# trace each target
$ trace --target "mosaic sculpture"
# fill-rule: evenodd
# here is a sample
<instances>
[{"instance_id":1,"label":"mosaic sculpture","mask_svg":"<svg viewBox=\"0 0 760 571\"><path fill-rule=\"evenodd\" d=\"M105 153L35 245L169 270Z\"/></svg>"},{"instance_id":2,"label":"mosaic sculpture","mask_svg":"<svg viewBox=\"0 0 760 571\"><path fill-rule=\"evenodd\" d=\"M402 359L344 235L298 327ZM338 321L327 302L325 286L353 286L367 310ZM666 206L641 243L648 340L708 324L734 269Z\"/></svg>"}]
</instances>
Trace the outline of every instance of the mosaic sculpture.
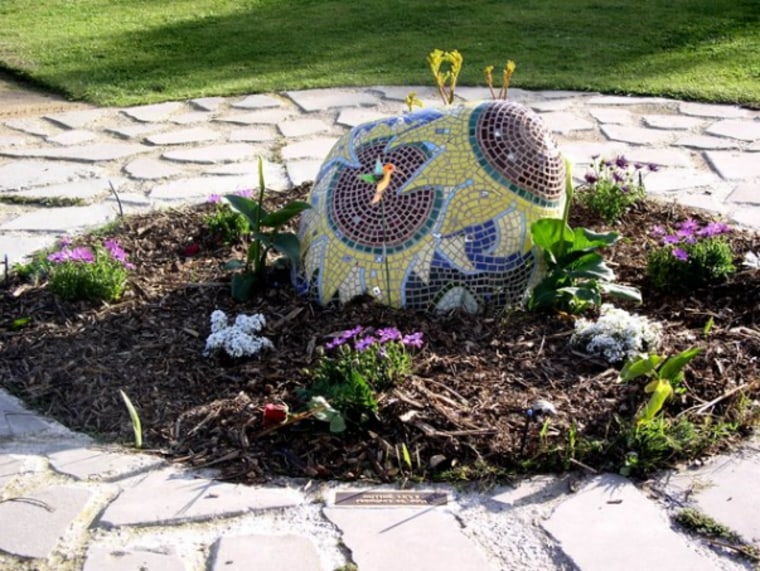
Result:
<instances>
[{"instance_id":1,"label":"mosaic sculpture","mask_svg":"<svg viewBox=\"0 0 760 571\"><path fill-rule=\"evenodd\" d=\"M489 308L499 309L522 300L539 269L530 241L530 223L544 217L560 217L565 185L564 162L549 131L535 112L510 101L490 101L471 105L424 110L356 126L336 143L321 167L310 196L311 209L304 213L300 229L302 262L295 287L324 304L337 300L343 302L368 293L387 305L439 311L461 308L473 313Z\"/></svg>"}]
</instances>

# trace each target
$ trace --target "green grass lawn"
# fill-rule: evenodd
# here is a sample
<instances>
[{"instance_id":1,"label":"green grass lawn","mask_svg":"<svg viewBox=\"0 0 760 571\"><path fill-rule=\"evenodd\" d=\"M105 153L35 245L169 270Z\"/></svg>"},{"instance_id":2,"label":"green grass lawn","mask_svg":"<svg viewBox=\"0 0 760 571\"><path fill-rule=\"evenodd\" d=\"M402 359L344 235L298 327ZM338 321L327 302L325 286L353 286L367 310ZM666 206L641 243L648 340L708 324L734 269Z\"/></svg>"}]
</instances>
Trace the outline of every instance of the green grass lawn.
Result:
<instances>
[{"instance_id":1,"label":"green grass lawn","mask_svg":"<svg viewBox=\"0 0 760 571\"><path fill-rule=\"evenodd\" d=\"M465 61L460 85L482 85L482 68L490 63L500 70L508 58L518 62L512 86L533 89L572 89L659 95L690 99L760 105L760 0L383 0L1 0L0 5L0 66L71 97L101 104L124 105L211 95L224 95L331 86L417 84L432 84L425 60L432 48L459 49Z\"/></svg>"}]
</instances>

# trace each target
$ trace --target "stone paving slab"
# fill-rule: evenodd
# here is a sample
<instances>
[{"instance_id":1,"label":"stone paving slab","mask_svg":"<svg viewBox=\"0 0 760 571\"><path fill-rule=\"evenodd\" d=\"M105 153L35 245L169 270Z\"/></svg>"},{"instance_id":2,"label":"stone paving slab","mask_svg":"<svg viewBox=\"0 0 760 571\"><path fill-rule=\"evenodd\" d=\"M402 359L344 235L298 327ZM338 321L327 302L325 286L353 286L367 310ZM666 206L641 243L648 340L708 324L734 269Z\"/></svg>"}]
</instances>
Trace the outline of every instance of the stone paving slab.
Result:
<instances>
[{"instance_id":1,"label":"stone paving slab","mask_svg":"<svg viewBox=\"0 0 760 571\"><path fill-rule=\"evenodd\" d=\"M43 209L30 212L0 226L0 230L42 231L64 233L80 230L84 228L100 226L114 219L117 212L109 205L100 203L87 206L60 207L55 210L55 216L51 216L49 209Z\"/></svg>"},{"instance_id":2,"label":"stone paving slab","mask_svg":"<svg viewBox=\"0 0 760 571\"><path fill-rule=\"evenodd\" d=\"M197 127L193 128L176 130L148 135L144 140L153 145L182 145L192 143L205 142L217 140L221 137L220 133L207 127Z\"/></svg>"},{"instance_id":3,"label":"stone paving slab","mask_svg":"<svg viewBox=\"0 0 760 571\"><path fill-rule=\"evenodd\" d=\"M643 121L646 126L653 128L671 130L689 130L698 128L704 124L704 120L700 118L696 117L677 115L655 114L643 115Z\"/></svg>"},{"instance_id":4,"label":"stone paving slab","mask_svg":"<svg viewBox=\"0 0 760 571\"><path fill-rule=\"evenodd\" d=\"M278 109L267 109L243 113L228 113L217 116L213 121L225 123L231 123L243 125L247 125L264 124L275 125L285 120L294 114L290 110Z\"/></svg>"},{"instance_id":5,"label":"stone paving slab","mask_svg":"<svg viewBox=\"0 0 760 571\"><path fill-rule=\"evenodd\" d=\"M52 453L48 457L51 466L55 471L72 477L78 480L111 481L121 480L127 477L165 465L164 461L158 457L145 454L130 454L92 448L71 448Z\"/></svg>"},{"instance_id":6,"label":"stone paving slab","mask_svg":"<svg viewBox=\"0 0 760 571\"><path fill-rule=\"evenodd\" d=\"M729 201L735 203L743 203L755 205L760 205L760 182L742 182L736 186L728 198Z\"/></svg>"},{"instance_id":7,"label":"stone paving slab","mask_svg":"<svg viewBox=\"0 0 760 571\"><path fill-rule=\"evenodd\" d=\"M25 494L12 500L0 503L0 550L23 557L36 558L47 558L75 520L84 511L92 495L92 491L68 486L52 486L37 491Z\"/></svg>"},{"instance_id":8,"label":"stone paving slab","mask_svg":"<svg viewBox=\"0 0 760 571\"><path fill-rule=\"evenodd\" d=\"M312 159L310 160L292 160L286 162L286 168L288 176L294 186L298 186L306 182L313 181L315 180L319 172L322 162L320 159Z\"/></svg>"},{"instance_id":9,"label":"stone paving slab","mask_svg":"<svg viewBox=\"0 0 760 571\"><path fill-rule=\"evenodd\" d=\"M674 145L691 148L708 150L731 149L738 149L739 145L738 141L715 136L690 134L676 139Z\"/></svg>"},{"instance_id":10,"label":"stone paving slab","mask_svg":"<svg viewBox=\"0 0 760 571\"><path fill-rule=\"evenodd\" d=\"M658 145L670 142L674 138L672 132L655 129L651 129L642 127L608 124L604 124L599 126L604 135L610 140L639 145Z\"/></svg>"},{"instance_id":11,"label":"stone paving slab","mask_svg":"<svg viewBox=\"0 0 760 571\"><path fill-rule=\"evenodd\" d=\"M162 550L152 550L136 548L128 548L123 550L100 547L92 547L87 552L82 571L189 571L183 561L171 547L166 547Z\"/></svg>"},{"instance_id":12,"label":"stone paving slab","mask_svg":"<svg viewBox=\"0 0 760 571\"><path fill-rule=\"evenodd\" d=\"M39 118L20 118L9 120L4 122L4 125L12 129L32 135L45 137L54 135L61 132L61 130L52 124Z\"/></svg>"},{"instance_id":13,"label":"stone paving slab","mask_svg":"<svg viewBox=\"0 0 760 571\"><path fill-rule=\"evenodd\" d=\"M31 412L22 406L17 399L13 398L4 391L0 390L0 439L11 438L17 438L23 436L41 434L51 430L51 424Z\"/></svg>"},{"instance_id":14,"label":"stone paving slab","mask_svg":"<svg viewBox=\"0 0 760 571\"><path fill-rule=\"evenodd\" d=\"M228 139L231 142L270 142L276 140L277 134L272 126L257 126L255 127L250 127L238 128L231 130Z\"/></svg>"},{"instance_id":15,"label":"stone paving slab","mask_svg":"<svg viewBox=\"0 0 760 571\"><path fill-rule=\"evenodd\" d=\"M140 180L152 180L172 177L180 174L183 172L181 168L158 159L143 157L134 160L128 163L124 167L124 171L132 178Z\"/></svg>"},{"instance_id":16,"label":"stone paving slab","mask_svg":"<svg viewBox=\"0 0 760 571\"><path fill-rule=\"evenodd\" d=\"M13 233L13 235L9 234L0 234L0 263L7 255L9 265L26 261L26 258L35 252L53 245L55 238L48 235L24 234ZM3 423L0 419L0 436L3 436Z\"/></svg>"},{"instance_id":17,"label":"stone paving slab","mask_svg":"<svg viewBox=\"0 0 760 571\"><path fill-rule=\"evenodd\" d=\"M139 106L123 109L122 113L140 122L159 122L167 120L174 114L185 109L185 105L180 102L167 102L165 103L153 104L149 105Z\"/></svg>"},{"instance_id":18,"label":"stone paving slab","mask_svg":"<svg viewBox=\"0 0 760 571\"><path fill-rule=\"evenodd\" d=\"M109 179L92 178L59 184L55 184L42 187L37 187L17 192L11 192L7 194L11 195L22 196L30 198L47 198L54 197L70 199L80 199L86 201L102 196L110 192L111 184L117 191L126 183L126 179L118 177L108 178Z\"/></svg>"},{"instance_id":19,"label":"stone paving slab","mask_svg":"<svg viewBox=\"0 0 760 571\"><path fill-rule=\"evenodd\" d=\"M92 125L110 116L114 113L112 109L99 109L89 109L50 114L44 116L45 119L69 129L81 129Z\"/></svg>"},{"instance_id":20,"label":"stone paving slab","mask_svg":"<svg viewBox=\"0 0 760 571\"><path fill-rule=\"evenodd\" d=\"M760 161L755 157L743 153L726 151L707 151L705 154L706 159L723 179L728 180L744 180L760 178Z\"/></svg>"},{"instance_id":21,"label":"stone paving slab","mask_svg":"<svg viewBox=\"0 0 760 571\"><path fill-rule=\"evenodd\" d=\"M760 547L760 457L756 454L745 454L743 455L719 456L709 459L703 467L669 474L662 482L670 493L689 505L693 505L739 534L743 539Z\"/></svg>"},{"instance_id":22,"label":"stone paving slab","mask_svg":"<svg viewBox=\"0 0 760 571\"><path fill-rule=\"evenodd\" d=\"M9 190L16 190L66 182L78 178L88 178L102 174L103 170L99 167L72 163L52 164L48 162L39 160L21 160L17 161L10 161L0 165L0 191Z\"/></svg>"},{"instance_id":23,"label":"stone paving slab","mask_svg":"<svg viewBox=\"0 0 760 571\"><path fill-rule=\"evenodd\" d=\"M0 453L0 491L1 493L5 484L24 471L24 462L21 460L11 455Z\"/></svg>"},{"instance_id":24,"label":"stone paving slab","mask_svg":"<svg viewBox=\"0 0 760 571\"><path fill-rule=\"evenodd\" d=\"M587 110L594 119L601 123L625 125L636 125L638 121L635 115L628 110L615 108L591 108Z\"/></svg>"},{"instance_id":25,"label":"stone paving slab","mask_svg":"<svg viewBox=\"0 0 760 571\"><path fill-rule=\"evenodd\" d=\"M124 483L125 489L103 512L98 524L108 527L131 525L141 526L154 524L206 520L217 517L229 517L252 511L284 508L299 504L303 498L291 489L258 488L229 484L191 475L172 468L166 468Z\"/></svg>"},{"instance_id":26,"label":"stone paving slab","mask_svg":"<svg viewBox=\"0 0 760 571\"><path fill-rule=\"evenodd\" d=\"M208 145L210 146L183 148L176 150L167 151L162 154L162 158L172 161L186 163L211 164L219 163L234 162L254 157L257 153L256 149L249 145L241 143L228 143L230 144Z\"/></svg>"},{"instance_id":27,"label":"stone paving slab","mask_svg":"<svg viewBox=\"0 0 760 571\"><path fill-rule=\"evenodd\" d=\"M93 143L82 145L73 145L65 147L0 149L0 155L29 158L42 158L79 161L89 163L111 161L150 151L150 147L138 144L124 143Z\"/></svg>"},{"instance_id":28,"label":"stone paving slab","mask_svg":"<svg viewBox=\"0 0 760 571\"><path fill-rule=\"evenodd\" d=\"M690 571L709 571L715 569L713 562L700 556L688 544L685 538L672 530L667 514L648 499L627 479L609 473L591 479L581 490L558 506L548 520L542 523L543 528L559 542L563 550L582 571L632 571L651 570Z\"/></svg>"},{"instance_id":29,"label":"stone paving slab","mask_svg":"<svg viewBox=\"0 0 760 571\"><path fill-rule=\"evenodd\" d=\"M254 567L258 569L270 569L280 571L319 571L323 570L317 549L312 541L305 537L289 534L287 535L251 535L220 538L215 545L210 571L248 571Z\"/></svg>"},{"instance_id":30,"label":"stone paving slab","mask_svg":"<svg viewBox=\"0 0 760 571\"><path fill-rule=\"evenodd\" d=\"M242 100L231 104L231 107L245 109L259 109L276 107L280 107L284 106L284 101L281 99L273 96L260 94L254 94L246 97Z\"/></svg>"},{"instance_id":31,"label":"stone paving slab","mask_svg":"<svg viewBox=\"0 0 760 571\"><path fill-rule=\"evenodd\" d=\"M706 133L719 136L727 137L744 141L752 142L760 139L760 122L751 120L733 120L729 119L716 122L707 128Z\"/></svg>"},{"instance_id":32,"label":"stone paving slab","mask_svg":"<svg viewBox=\"0 0 760 571\"><path fill-rule=\"evenodd\" d=\"M283 136L293 138L322 133L330 130L330 125L320 119L292 119L278 123L278 128Z\"/></svg>"},{"instance_id":33,"label":"stone paving slab","mask_svg":"<svg viewBox=\"0 0 760 571\"><path fill-rule=\"evenodd\" d=\"M713 118L741 118L750 117L753 115L749 110L734 106L728 105L710 104L687 102L680 102L678 106L679 112L685 115Z\"/></svg>"},{"instance_id":34,"label":"stone paving slab","mask_svg":"<svg viewBox=\"0 0 760 571\"><path fill-rule=\"evenodd\" d=\"M386 571L390 569L408 569L418 571L439 571L445 569L455 569L459 571L480 571L495 570L477 545L465 535L458 521L441 507L400 508L330 507L324 509L324 515L342 531L344 544L351 550L352 559L362 571Z\"/></svg>"},{"instance_id":35,"label":"stone paving slab","mask_svg":"<svg viewBox=\"0 0 760 571\"><path fill-rule=\"evenodd\" d=\"M65 146L78 145L92 141L98 137L95 132L83 130L72 130L52 136L47 137L47 142Z\"/></svg>"},{"instance_id":36,"label":"stone paving slab","mask_svg":"<svg viewBox=\"0 0 760 571\"><path fill-rule=\"evenodd\" d=\"M593 130L595 127L594 123L581 117L574 113L561 111L543 113L541 116L547 126L552 132L559 133L566 133L576 131Z\"/></svg>"},{"instance_id":37,"label":"stone paving slab","mask_svg":"<svg viewBox=\"0 0 760 571\"><path fill-rule=\"evenodd\" d=\"M338 139L337 137L319 137L303 141L291 143L281 149L281 156L286 161L294 159L309 158L318 158L323 159L329 152Z\"/></svg>"},{"instance_id":38,"label":"stone paving slab","mask_svg":"<svg viewBox=\"0 0 760 571\"><path fill-rule=\"evenodd\" d=\"M379 104L379 99L374 95L366 91L343 89L312 89L314 90L288 91L285 94L298 105L303 111L308 112L320 111L326 109L343 107L370 106Z\"/></svg>"},{"instance_id":39,"label":"stone paving slab","mask_svg":"<svg viewBox=\"0 0 760 571\"><path fill-rule=\"evenodd\" d=\"M350 108L341 110L336 121L336 124L351 128L363 123L374 121L390 117L390 115L379 110L363 108Z\"/></svg>"},{"instance_id":40,"label":"stone paving slab","mask_svg":"<svg viewBox=\"0 0 760 571\"><path fill-rule=\"evenodd\" d=\"M202 176L179 179L157 185L151 191L149 195L151 199L174 201L183 201L194 200L198 202L205 202L211 194L224 194L258 187L257 178L249 175L240 176Z\"/></svg>"}]
</instances>

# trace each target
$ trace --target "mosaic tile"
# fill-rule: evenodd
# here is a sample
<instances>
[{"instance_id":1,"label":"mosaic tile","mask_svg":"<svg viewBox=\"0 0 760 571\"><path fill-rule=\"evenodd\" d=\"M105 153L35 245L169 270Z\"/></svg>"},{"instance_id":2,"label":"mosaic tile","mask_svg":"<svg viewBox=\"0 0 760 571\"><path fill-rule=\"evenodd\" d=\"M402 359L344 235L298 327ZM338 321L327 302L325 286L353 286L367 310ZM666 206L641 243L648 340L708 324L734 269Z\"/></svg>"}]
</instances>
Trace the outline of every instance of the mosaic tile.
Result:
<instances>
[{"instance_id":1,"label":"mosaic tile","mask_svg":"<svg viewBox=\"0 0 760 571\"><path fill-rule=\"evenodd\" d=\"M369 294L388 305L442 311L460 308L473 313L520 302L538 269L529 236L530 223L540 218L561 215L565 178L564 163L552 135L538 115L523 105L504 100L437 109L428 109L358 125L336 142L320 169L310 196L312 208L304 213L300 230L302 245L301 273L295 276L296 288L324 304L336 301L345 302L358 295Z\"/></svg>"}]
</instances>

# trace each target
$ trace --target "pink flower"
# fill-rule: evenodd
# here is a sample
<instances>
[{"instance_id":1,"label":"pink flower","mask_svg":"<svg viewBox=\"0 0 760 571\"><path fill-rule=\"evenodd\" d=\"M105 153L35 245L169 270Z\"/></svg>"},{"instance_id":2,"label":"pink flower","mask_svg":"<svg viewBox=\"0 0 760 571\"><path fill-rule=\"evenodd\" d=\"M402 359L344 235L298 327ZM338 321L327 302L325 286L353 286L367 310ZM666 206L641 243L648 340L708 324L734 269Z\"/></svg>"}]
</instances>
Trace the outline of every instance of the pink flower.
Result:
<instances>
[{"instance_id":1,"label":"pink flower","mask_svg":"<svg viewBox=\"0 0 760 571\"><path fill-rule=\"evenodd\" d=\"M281 404L275 404L269 403L264 406L263 423L265 427L280 424L287 420L289 409L287 405Z\"/></svg>"},{"instance_id":2,"label":"pink flower","mask_svg":"<svg viewBox=\"0 0 760 571\"><path fill-rule=\"evenodd\" d=\"M679 260L683 261L687 261L688 259L688 253L684 250L680 248L674 248L672 251L672 255Z\"/></svg>"}]
</instances>

